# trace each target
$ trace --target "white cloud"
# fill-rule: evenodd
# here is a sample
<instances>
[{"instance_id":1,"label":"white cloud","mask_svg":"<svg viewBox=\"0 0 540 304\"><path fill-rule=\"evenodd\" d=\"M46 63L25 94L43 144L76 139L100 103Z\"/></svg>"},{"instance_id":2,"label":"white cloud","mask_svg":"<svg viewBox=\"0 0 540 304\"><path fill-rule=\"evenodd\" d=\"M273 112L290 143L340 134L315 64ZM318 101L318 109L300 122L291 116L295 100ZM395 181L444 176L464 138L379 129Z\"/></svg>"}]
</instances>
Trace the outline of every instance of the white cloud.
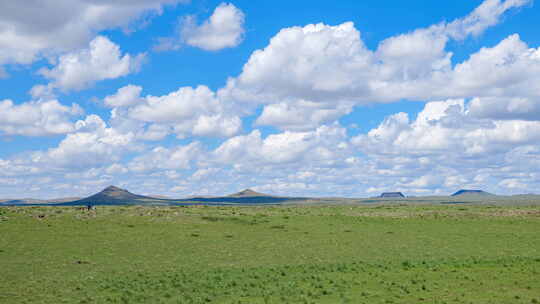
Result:
<instances>
[{"instance_id":1,"label":"white cloud","mask_svg":"<svg viewBox=\"0 0 540 304\"><path fill-rule=\"evenodd\" d=\"M30 175L35 175L41 173L42 169L36 166L32 166L26 162L21 161L17 159L9 160L10 159L5 160L0 158L0 176L13 177L15 178L26 177ZM12 180L15 182L17 180Z\"/></svg>"},{"instance_id":2,"label":"white cloud","mask_svg":"<svg viewBox=\"0 0 540 304\"><path fill-rule=\"evenodd\" d=\"M181 30L181 38L186 44L206 50L210 51L214 51L237 46L242 42L244 34L244 22L245 16L243 12L232 4L221 3L214 11L208 20L204 21L201 25L197 25L195 16L189 16L184 19Z\"/></svg>"},{"instance_id":3,"label":"white cloud","mask_svg":"<svg viewBox=\"0 0 540 304\"><path fill-rule=\"evenodd\" d=\"M90 42L89 48L65 54L59 57L59 62L54 68L50 69L45 68L40 70L40 74L47 78L52 80L50 86L53 88L58 88L65 91L74 90L80 90L91 86L96 82L101 80L118 78L126 75L130 73L138 71L145 55L141 54L134 56L128 54L122 55L119 46L110 41L107 37L102 36L98 36Z\"/></svg>"},{"instance_id":4,"label":"white cloud","mask_svg":"<svg viewBox=\"0 0 540 304\"><path fill-rule=\"evenodd\" d=\"M409 182L403 183L398 183L397 186L399 187L403 187L416 189L420 189L424 190L438 188L442 185L445 179L443 176L441 176L428 174L419 177Z\"/></svg>"},{"instance_id":5,"label":"white cloud","mask_svg":"<svg viewBox=\"0 0 540 304\"><path fill-rule=\"evenodd\" d=\"M349 22L334 26L322 24L312 24L301 27L284 28L272 38L268 46L253 53L238 77L229 79L227 86L218 92L221 99L242 102L249 108L259 104L269 104L258 122L262 124L275 123L282 129L306 129L313 127L308 119L303 126L291 120L299 112L313 112L311 103L320 103L322 109L331 105L335 108L346 109L353 106L376 102L391 102L404 99L418 100L456 98L468 98L474 96L499 96L504 91L519 96L526 94L540 95L536 82L539 51L527 47L517 36L511 36L491 49L483 49L466 61L453 67L451 61L452 53L446 50L448 41L478 35L488 27L497 23L508 10L525 5L528 1L496 1L488 0L467 16L449 23L442 23L408 33L391 37L381 42L375 52L367 49L353 23ZM514 61L504 55L505 51L513 55ZM333 115L329 115L323 122L330 122ZM518 78L514 71L521 71ZM272 115L279 112L282 117ZM506 60L502 66L500 60Z\"/></svg>"},{"instance_id":6,"label":"white cloud","mask_svg":"<svg viewBox=\"0 0 540 304\"><path fill-rule=\"evenodd\" d=\"M224 117L222 114L212 115L213 116L203 115L199 116L194 126L192 131L193 135L202 136L224 136L226 137L234 135L238 132L241 127L241 122L240 118L236 116L230 117Z\"/></svg>"},{"instance_id":7,"label":"white cloud","mask_svg":"<svg viewBox=\"0 0 540 304\"><path fill-rule=\"evenodd\" d=\"M115 120L120 121L126 126L137 128L148 126L154 130L159 130L167 133L171 132L175 134L179 137L184 137L190 135L215 137L231 136L237 133L241 129L242 123L239 117L233 113L229 106L220 101L208 87L204 86L199 86L195 88L187 87L182 87L175 91L163 96L147 96L139 101L131 107L127 107L125 111L116 110ZM118 96L119 92L114 96Z\"/></svg>"},{"instance_id":8,"label":"white cloud","mask_svg":"<svg viewBox=\"0 0 540 304\"><path fill-rule=\"evenodd\" d=\"M203 151L200 142L193 142L185 146L180 146L169 149L164 147L159 146L154 148L149 152L135 158L127 165L130 171L137 172L146 172L158 170L183 170L191 168L191 167L198 157L200 157Z\"/></svg>"},{"instance_id":9,"label":"white cloud","mask_svg":"<svg viewBox=\"0 0 540 304\"><path fill-rule=\"evenodd\" d=\"M167 135L171 133L172 127L163 124L151 123L153 124L148 124L144 122L133 119L128 116L128 112L126 108L120 107L122 108L115 108L111 110L111 115L109 123L112 127L122 133L133 133L136 139L143 140L152 141L156 141L164 139Z\"/></svg>"},{"instance_id":10,"label":"white cloud","mask_svg":"<svg viewBox=\"0 0 540 304\"><path fill-rule=\"evenodd\" d=\"M70 133L61 141L57 147L52 148L45 152L40 151L33 153L31 158L33 163L39 164L44 167L59 168L86 168L119 161L124 152L132 150L136 150L138 146L134 145L134 135L131 133L121 133L114 129L107 127L106 123L97 115L88 115L86 119L77 121L76 126L76 132Z\"/></svg>"},{"instance_id":11,"label":"white cloud","mask_svg":"<svg viewBox=\"0 0 540 304\"><path fill-rule=\"evenodd\" d=\"M119 89L115 94L105 97L104 100L105 104L111 107L120 107L136 105L142 101L140 95L142 91L142 87L133 85L128 85Z\"/></svg>"},{"instance_id":12,"label":"white cloud","mask_svg":"<svg viewBox=\"0 0 540 304\"><path fill-rule=\"evenodd\" d=\"M129 172L129 171L126 167L121 164L117 163L115 163L106 168L105 172L108 174L114 175L115 174L124 174Z\"/></svg>"},{"instance_id":13,"label":"white cloud","mask_svg":"<svg viewBox=\"0 0 540 304\"><path fill-rule=\"evenodd\" d=\"M498 183L500 184L497 185L507 188L514 189L523 190L527 189L527 185L523 183L518 179L512 178L508 179L505 179Z\"/></svg>"},{"instance_id":14,"label":"white cloud","mask_svg":"<svg viewBox=\"0 0 540 304\"><path fill-rule=\"evenodd\" d=\"M182 87L175 91L163 96L140 96L143 87L128 85L121 88L114 94L104 98L104 103L112 108L110 125L123 133L133 133L138 140L160 140L171 134L176 134L177 137L182 138L189 136L226 137L237 134L243 125L239 116L235 114L234 105L221 102L207 86L189 87Z\"/></svg>"},{"instance_id":15,"label":"white cloud","mask_svg":"<svg viewBox=\"0 0 540 304\"><path fill-rule=\"evenodd\" d=\"M214 175L218 174L221 170L217 168L200 168L192 174L190 178L193 180L202 181L203 181L210 178Z\"/></svg>"},{"instance_id":16,"label":"white cloud","mask_svg":"<svg viewBox=\"0 0 540 304\"><path fill-rule=\"evenodd\" d=\"M218 95L223 99L244 102L247 109L261 103L266 105L256 123L260 125L272 125L285 130L306 130L315 128L322 123L329 123L350 112L355 105L377 102L392 102L405 99L416 100L459 98L478 98L472 103L471 110L478 117L537 120L537 102L540 98L540 49L530 48L516 35L512 35L492 47L484 47L468 59L454 66L451 62L452 53L446 50L448 39L464 39L468 36L476 36L499 21L507 10L525 5L531 1L497 1L487 0L467 16L449 23L442 23L389 38L381 42L376 51L372 52L365 47L359 33L351 22L336 26L320 24L282 29L266 48L253 53L239 77L230 79L226 88L220 90Z\"/></svg>"},{"instance_id":17,"label":"white cloud","mask_svg":"<svg viewBox=\"0 0 540 304\"><path fill-rule=\"evenodd\" d=\"M148 150L137 142L133 134L126 134L106 125L101 119L92 115L77 123L77 132L69 135L55 148L6 160L0 160L0 177L16 180L18 173L28 177L23 181L16 181L24 188L45 175L52 180L47 185L52 189L68 183L77 184L79 188L68 187L68 192L81 191L94 192L106 184L124 182L123 186L141 193L184 195L199 194L226 194L248 187L267 192L286 195L334 195L360 196L387 191L402 191L408 194L449 194L461 188L478 188L497 193L516 193L529 192L540 184L540 149L536 122L510 121L493 121L468 117L467 104L460 100L428 103L417 119L409 120L406 114L396 114L366 135L354 138L351 145L345 130L338 125L322 126L315 130L304 132L287 131L265 136L259 130L230 138L213 151L196 141L184 145L169 147L159 146ZM136 152L131 160L121 157L128 152ZM140 147L144 150L132 151L132 147Z\"/></svg>"},{"instance_id":18,"label":"white cloud","mask_svg":"<svg viewBox=\"0 0 540 304\"><path fill-rule=\"evenodd\" d=\"M502 120L480 119L471 116L466 108L463 100L449 100L438 102L430 102L426 104L424 110L419 113L415 121L410 122L407 114L401 113L390 116L378 127L365 134L353 138L352 142L358 146L363 152L376 154L381 153L419 155L423 155L435 153L458 153L464 157L471 156L478 157L487 153L505 151L514 146L523 145L540 140L540 122L515 120Z\"/></svg>"},{"instance_id":19,"label":"white cloud","mask_svg":"<svg viewBox=\"0 0 540 304\"><path fill-rule=\"evenodd\" d=\"M257 119L255 125L266 125L277 126L282 129L300 131L312 129L329 122L335 121L342 116L352 111L352 105L343 104L319 103L302 100L295 102L283 102L275 104L266 105L261 114Z\"/></svg>"},{"instance_id":20,"label":"white cloud","mask_svg":"<svg viewBox=\"0 0 540 304\"><path fill-rule=\"evenodd\" d=\"M229 139L225 142L213 152L215 157L222 162L229 163L235 163L238 167L244 164L288 164L295 163L295 166L301 166L302 162L317 161L328 161L332 162L341 150L347 149L345 130L338 126L322 126L311 132L293 132L287 131L282 133L270 135L263 139L259 130L254 130L250 134L237 136Z\"/></svg>"},{"instance_id":21,"label":"white cloud","mask_svg":"<svg viewBox=\"0 0 540 304\"><path fill-rule=\"evenodd\" d=\"M484 32L488 28L499 23L502 15L510 9L522 7L532 2L531 0L486 0L470 14L464 18L456 20L448 25L446 31L449 35L456 39L463 39L470 35L477 36Z\"/></svg>"},{"instance_id":22,"label":"white cloud","mask_svg":"<svg viewBox=\"0 0 540 304\"><path fill-rule=\"evenodd\" d=\"M496 120L476 117L470 112L471 103L467 104L461 99L427 103L415 120L410 121L407 114L399 113L389 116L376 128L367 133L355 137L350 140L367 158L373 165L374 173L384 178L378 186L389 190L397 188L416 193L449 193L460 188L479 188L501 193L514 193L528 189L533 189L540 181L539 176L534 173L540 169L540 164L538 155L540 138L540 122L517 120Z\"/></svg>"},{"instance_id":23,"label":"white cloud","mask_svg":"<svg viewBox=\"0 0 540 304\"><path fill-rule=\"evenodd\" d=\"M540 120L540 98L514 97L484 97L480 98L475 98L470 101L469 106L469 111L472 116L480 118L488 118L500 120Z\"/></svg>"},{"instance_id":24,"label":"white cloud","mask_svg":"<svg viewBox=\"0 0 540 304\"><path fill-rule=\"evenodd\" d=\"M50 85L34 85L29 91L28 93L32 96L32 98L37 100L44 99L55 99L56 97L56 93L55 95L54 88Z\"/></svg>"},{"instance_id":25,"label":"white cloud","mask_svg":"<svg viewBox=\"0 0 540 304\"><path fill-rule=\"evenodd\" d=\"M74 131L74 123L69 119L82 114L82 109L76 103L70 107L62 105L56 100L32 101L16 105L10 100L4 100L0 102L0 134L13 135L38 136L61 134L68 133Z\"/></svg>"},{"instance_id":26,"label":"white cloud","mask_svg":"<svg viewBox=\"0 0 540 304\"><path fill-rule=\"evenodd\" d=\"M13 63L18 64L28 64L43 57L76 50L83 47L100 31L107 29L121 28L128 29L135 21L143 16L149 17L153 14L160 14L165 5L187 2L183 0L147 0L129 1L59 0L46 0L30 5L26 2L16 1L0 1L0 65Z\"/></svg>"},{"instance_id":27,"label":"white cloud","mask_svg":"<svg viewBox=\"0 0 540 304\"><path fill-rule=\"evenodd\" d=\"M492 48L483 48L476 53L472 54L468 60L457 65L448 79L451 80L445 88L445 92L451 90L457 90L457 94L468 96L501 96L505 97L528 96L540 97L540 86L537 84L540 79L540 48L530 48L520 39L519 35L515 34L508 37Z\"/></svg>"},{"instance_id":28,"label":"white cloud","mask_svg":"<svg viewBox=\"0 0 540 304\"><path fill-rule=\"evenodd\" d=\"M218 102L215 98L214 94L207 86L199 86L195 88L187 87L182 87L175 91L163 96L146 96L146 103L138 105L129 109L129 113L130 117L143 121L150 122L175 122L188 120L192 117L194 113L201 112L205 112L219 106Z\"/></svg>"},{"instance_id":29,"label":"white cloud","mask_svg":"<svg viewBox=\"0 0 540 304\"><path fill-rule=\"evenodd\" d=\"M323 24L309 25L303 27L294 27L283 29L273 38L265 49L255 51L244 66L241 74L237 79L233 79L233 89L245 90L249 92L257 91L263 102L269 103L280 98L291 98L318 101L328 96L337 97L345 97L353 91L365 88L365 82L355 81L360 77L368 77L371 57L371 52L366 49L360 38L360 34L354 27L353 23L349 22L338 26L328 26ZM358 74L354 77L350 77L353 73Z\"/></svg>"}]
</instances>

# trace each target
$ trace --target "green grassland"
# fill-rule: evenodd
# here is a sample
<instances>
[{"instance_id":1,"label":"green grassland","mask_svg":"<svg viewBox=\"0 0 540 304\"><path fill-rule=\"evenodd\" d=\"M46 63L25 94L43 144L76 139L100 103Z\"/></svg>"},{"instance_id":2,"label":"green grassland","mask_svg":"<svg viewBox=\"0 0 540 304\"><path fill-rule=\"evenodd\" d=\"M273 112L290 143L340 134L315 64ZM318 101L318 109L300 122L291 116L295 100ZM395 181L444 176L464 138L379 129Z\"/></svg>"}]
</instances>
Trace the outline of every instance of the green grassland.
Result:
<instances>
[{"instance_id":1,"label":"green grassland","mask_svg":"<svg viewBox=\"0 0 540 304\"><path fill-rule=\"evenodd\" d=\"M470 205L416 205L380 204L375 206L355 205L318 206L210 207L199 206L185 207L100 207L90 213L74 207L0 207L0 303L475 303L540 303L540 206Z\"/></svg>"}]
</instances>

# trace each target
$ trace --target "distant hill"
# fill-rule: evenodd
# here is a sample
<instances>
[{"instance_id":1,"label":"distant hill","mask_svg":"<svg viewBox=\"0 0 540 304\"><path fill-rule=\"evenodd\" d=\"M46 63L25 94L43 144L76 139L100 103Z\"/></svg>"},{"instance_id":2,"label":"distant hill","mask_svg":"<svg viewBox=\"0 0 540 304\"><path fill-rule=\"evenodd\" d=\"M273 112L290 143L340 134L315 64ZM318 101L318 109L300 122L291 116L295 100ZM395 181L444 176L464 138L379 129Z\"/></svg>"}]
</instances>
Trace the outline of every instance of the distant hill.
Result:
<instances>
[{"instance_id":1,"label":"distant hill","mask_svg":"<svg viewBox=\"0 0 540 304\"><path fill-rule=\"evenodd\" d=\"M139 195L133 194L127 190L123 189L113 186L109 186L100 192L91 196L82 199L64 203L58 205L118 205L141 204L158 203L162 201L167 201L161 199Z\"/></svg>"},{"instance_id":2,"label":"distant hill","mask_svg":"<svg viewBox=\"0 0 540 304\"><path fill-rule=\"evenodd\" d=\"M219 204L278 204L302 200L306 200L306 198L286 197L281 197L257 192L250 189L246 189L239 192L225 196L209 197L192 197L184 201L187 201L204 203Z\"/></svg>"},{"instance_id":3,"label":"distant hill","mask_svg":"<svg viewBox=\"0 0 540 304\"><path fill-rule=\"evenodd\" d=\"M250 189L246 189L241 191L240 192L229 195L227 197L239 198L246 197L274 197L271 195L265 194L254 191Z\"/></svg>"},{"instance_id":4,"label":"distant hill","mask_svg":"<svg viewBox=\"0 0 540 304\"><path fill-rule=\"evenodd\" d=\"M482 190L475 190L461 189L450 196L466 196L464 195L471 196L494 196L494 194L489 193Z\"/></svg>"}]
</instances>

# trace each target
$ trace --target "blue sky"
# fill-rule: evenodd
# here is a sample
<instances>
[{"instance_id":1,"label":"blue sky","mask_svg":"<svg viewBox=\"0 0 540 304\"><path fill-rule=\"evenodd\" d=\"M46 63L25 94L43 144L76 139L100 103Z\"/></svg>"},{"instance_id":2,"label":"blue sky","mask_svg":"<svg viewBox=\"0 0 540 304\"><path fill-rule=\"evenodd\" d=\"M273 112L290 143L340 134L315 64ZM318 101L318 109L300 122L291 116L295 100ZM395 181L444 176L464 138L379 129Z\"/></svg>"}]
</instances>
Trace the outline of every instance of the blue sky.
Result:
<instances>
[{"instance_id":1,"label":"blue sky","mask_svg":"<svg viewBox=\"0 0 540 304\"><path fill-rule=\"evenodd\" d=\"M112 183L142 194L163 194L176 197L198 194L223 194L250 187L260 191L284 195L371 196L384 191L402 191L410 195L449 194L460 188L479 188L499 194L533 193L540 184L540 36L537 31L540 12L532 0L446 1L341 1L337 3L326 1L218 1L142 0L135 3L78 0L73 2L44 1L39 8L8 0L0 5L0 197L54 197L91 194Z\"/></svg>"}]
</instances>

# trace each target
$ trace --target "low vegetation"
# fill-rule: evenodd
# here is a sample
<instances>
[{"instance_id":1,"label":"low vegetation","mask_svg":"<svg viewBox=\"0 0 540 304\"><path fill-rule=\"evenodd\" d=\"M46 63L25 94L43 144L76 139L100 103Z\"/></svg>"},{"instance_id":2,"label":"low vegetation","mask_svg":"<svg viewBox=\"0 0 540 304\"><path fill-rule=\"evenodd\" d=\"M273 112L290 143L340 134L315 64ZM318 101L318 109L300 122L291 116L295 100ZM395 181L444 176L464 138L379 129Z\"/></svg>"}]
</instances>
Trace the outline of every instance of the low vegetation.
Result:
<instances>
[{"instance_id":1,"label":"low vegetation","mask_svg":"<svg viewBox=\"0 0 540 304\"><path fill-rule=\"evenodd\" d=\"M408 205L384 204L373 206L321 206L207 207L203 206L177 207L99 207L91 211L73 207L0 207L0 303L540 303L540 206L442 205Z\"/></svg>"}]
</instances>

